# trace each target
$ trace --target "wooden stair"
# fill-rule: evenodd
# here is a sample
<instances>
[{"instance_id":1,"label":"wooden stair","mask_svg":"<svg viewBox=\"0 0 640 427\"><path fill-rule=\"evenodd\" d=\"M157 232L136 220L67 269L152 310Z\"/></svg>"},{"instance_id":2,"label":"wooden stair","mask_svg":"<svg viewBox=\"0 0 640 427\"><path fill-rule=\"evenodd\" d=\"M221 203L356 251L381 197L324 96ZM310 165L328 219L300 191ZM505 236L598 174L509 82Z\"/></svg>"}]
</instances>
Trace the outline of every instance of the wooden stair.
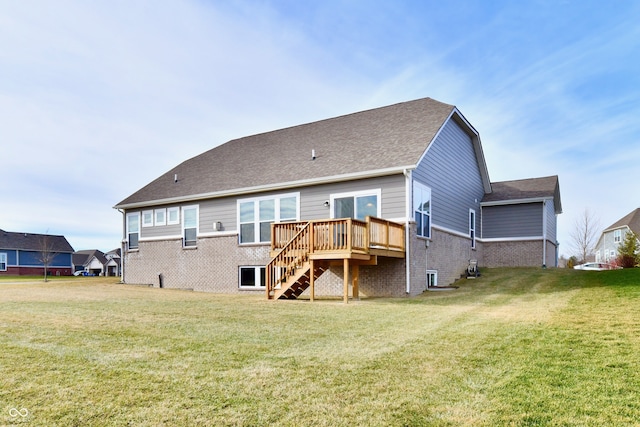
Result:
<instances>
[{"instance_id":1,"label":"wooden stair","mask_svg":"<svg viewBox=\"0 0 640 427\"><path fill-rule=\"evenodd\" d=\"M376 265L378 256L405 258L404 237L404 225L377 218L367 217L365 221L347 218L271 224L271 260L266 267L266 297L271 300L284 299L296 299L310 287L310 300L314 300L315 281L332 265L339 263L343 268L343 297L346 303L348 296L350 264L353 269L352 282L353 296L357 298L358 266L363 265Z\"/></svg>"},{"instance_id":2,"label":"wooden stair","mask_svg":"<svg viewBox=\"0 0 640 427\"><path fill-rule=\"evenodd\" d=\"M272 298L275 299L296 299L305 291L310 287L311 275L311 269L310 262L306 262L296 268L295 273L291 275L285 280L280 283L280 289L275 288ZM328 269L328 263L315 262L313 274L315 281Z\"/></svg>"}]
</instances>

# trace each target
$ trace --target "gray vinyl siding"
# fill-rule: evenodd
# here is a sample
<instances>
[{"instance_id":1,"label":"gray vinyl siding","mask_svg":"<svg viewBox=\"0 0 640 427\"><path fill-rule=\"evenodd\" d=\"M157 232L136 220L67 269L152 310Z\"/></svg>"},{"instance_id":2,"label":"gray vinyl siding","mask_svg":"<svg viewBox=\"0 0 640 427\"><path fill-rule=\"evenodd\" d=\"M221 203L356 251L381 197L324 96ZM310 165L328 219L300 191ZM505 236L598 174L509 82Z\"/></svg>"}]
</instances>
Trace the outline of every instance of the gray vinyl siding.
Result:
<instances>
[{"instance_id":1,"label":"gray vinyl siding","mask_svg":"<svg viewBox=\"0 0 640 427\"><path fill-rule=\"evenodd\" d=\"M172 225L156 226L156 225L144 227L140 227L140 239L155 239L165 237L171 237L180 236L182 231L181 224L179 223ZM176 207L176 205L172 205L170 206L155 206L151 209L146 208L139 211L142 216L142 212L149 210L164 209L171 207ZM154 220L155 218L155 212L154 214Z\"/></svg>"},{"instance_id":2,"label":"gray vinyl siding","mask_svg":"<svg viewBox=\"0 0 640 427\"><path fill-rule=\"evenodd\" d=\"M381 189L381 214L383 218L400 220L406 218L405 195L405 179L403 174L382 177L314 186L300 189L301 194L300 209L301 220L325 219L330 218L332 207L324 207L325 201L329 201L332 194L336 194Z\"/></svg>"},{"instance_id":3,"label":"gray vinyl siding","mask_svg":"<svg viewBox=\"0 0 640 427\"><path fill-rule=\"evenodd\" d=\"M331 207L325 207L324 202L330 200L331 194L356 192L381 189L381 212L383 218L400 220L406 218L405 197L405 179L403 174L388 176L292 189L275 192L248 194L238 198L234 197L229 197L213 199L171 206L181 207L199 205L199 234L209 234L214 232L213 226L214 222L221 222L223 233L237 232L237 201L241 199L247 199L295 193L299 193L300 213L300 220L327 219L331 217ZM174 238L182 233L182 223L175 225L141 227L141 239L149 239ZM154 207L155 208L165 208L170 206Z\"/></svg>"},{"instance_id":4,"label":"gray vinyl siding","mask_svg":"<svg viewBox=\"0 0 640 427\"><path fill-rule=\"evenodd\" d=\"M537 203L515 204L509 205L487 206L483 207L482 226L482 238L507 238L530 237L541 237L543 234L543 204L539 202Z\"/></svg>"},{"instance_id":5,"label":"gray vinyl siding","mask_svg":"<svg viewBox=\"0 0 640 427\"><path fill-rule=\"evenodd\" d=\"M432 224L465 234L469 233L469 209L474 209L476 213L476 232L480 230L481 213L478 202L484 197L484 189L481 175L471 137L454 120L449 120L435 140L431 144L425 156L413 173L413 179L431 188L432 196Z\"/></svg>"},{"instance_id":6,"label":"gray vinyl siding","mask_svg":"<svg viewBox=\"0 0 640 427\"><path fill-rule=\"evenodd\" d=\"M546 238L552 242L556 242L557 236L557 218L555 213L555 209L553 200L548 200L545 205L546 213L547 217L546 222L547 231L546 229Z\"/></svg>"},{"instance_id":7,"label":"gray vinyl siding","mask_svg":"<svg viewBox=\"0 0 640 427\"><path fill-rule=\"evenodd\" d=\"M230 232L237 231L237 207L236 198L226 197L228 198L213 199L200 202L199 221L199 233L209 233L214 232L213 226L214 222L220 222L222 226L222 230L217 231Z\"/></svg>"}]
</instances>

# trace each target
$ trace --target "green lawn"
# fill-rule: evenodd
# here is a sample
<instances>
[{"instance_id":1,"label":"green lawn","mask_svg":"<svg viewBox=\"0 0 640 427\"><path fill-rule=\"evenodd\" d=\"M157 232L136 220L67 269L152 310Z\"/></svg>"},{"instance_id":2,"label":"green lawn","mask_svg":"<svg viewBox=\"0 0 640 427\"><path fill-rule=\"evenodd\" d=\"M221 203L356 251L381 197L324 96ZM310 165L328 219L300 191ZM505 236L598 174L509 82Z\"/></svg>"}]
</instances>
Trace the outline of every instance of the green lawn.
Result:
<instances>
[{"instance_id":1,"label":"green lawn","mask_svg":"<svg viewBox=\"0 0 640 427\"><path fill-rule=\"evenodd\" d=\"M640 424L640 269L599 272L548 269L486 269L480 279L460 282L457 291L428 293L413 299L372 299L346 304L336 301L266 301L262 295L225 296L115 284L117 279L79 278L47 282L14 282L0 280L0 425L75 426L201 426L209 425L382 426L489 426L502 425L615 426Z\"/></svg>"}]
</instances>

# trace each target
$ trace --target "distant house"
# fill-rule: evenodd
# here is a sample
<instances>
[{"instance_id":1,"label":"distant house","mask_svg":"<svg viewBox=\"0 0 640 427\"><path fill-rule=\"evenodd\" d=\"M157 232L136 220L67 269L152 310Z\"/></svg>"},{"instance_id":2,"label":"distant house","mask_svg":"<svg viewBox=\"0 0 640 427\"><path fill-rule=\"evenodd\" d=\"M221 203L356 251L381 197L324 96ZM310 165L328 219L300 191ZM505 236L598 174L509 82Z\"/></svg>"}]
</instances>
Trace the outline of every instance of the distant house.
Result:
<instances>
[{"instance_id":1,"label":"distant house","mask_svg":"<svg viewBox=\"0 0 640 427\"><path fill-rule=\"evenodd\" d=\"M625 239L628 232L633 232L640 237L640 208L638 208L628 214L605 229L602 233L595 248L596 258L596 262L609 262L618 258L618 248Z\"/></svg>"},{"instance_id":2,"label":"distant house","mask_svg":"<svg viewBox=\"0 0 640 427\"><path fill-rule=\"evenodd\" d=\"M123 282L227 293L261 290L270 298L294 298L302 294L313 295L392 296L416 295L432 287L447 286L463 275L472 259L480 266L557 266L556 219L561 210L558 176L491 183L478 132L455 106L425 98L229 141L182 163L114 206L123 211Z\"/></svg>"},{"instance_id":3,"label":"distant house","mask_svg":"<svg viewBox=\"0 0 640 427\"><path fill-rule=\"evenodd\" d=\"M43 253L48 253L51 259L47 266L48 274L59 276L71 275L73 271L72 257L73 249L64 236L15 232L0 231L0 275L37 275L44 274L44 260Z\"/></svg>"},{"instance_id":4,"label":"distant house","mask_svg":"<svg viewBox=\"0 0 640 427\"><path fill-rule=\"evenodd\" d=\"M74 272L80 271L87 275L100 276L118 276L120 273L120 249L116 249L111 251L106 254L98 250L91 250L75 251L73 255Z\"/></svg>"},{"instance_id":5,"label":"distant house","mask_svg":"<svg viewBox=\"0 0 640 427\"><path fill-rule=\"evenodd\" d=\"M121 249L117 248L104 254L106 260L105 267L104 271L106 276L121 276Z\"/></svg>"}]
</instances>

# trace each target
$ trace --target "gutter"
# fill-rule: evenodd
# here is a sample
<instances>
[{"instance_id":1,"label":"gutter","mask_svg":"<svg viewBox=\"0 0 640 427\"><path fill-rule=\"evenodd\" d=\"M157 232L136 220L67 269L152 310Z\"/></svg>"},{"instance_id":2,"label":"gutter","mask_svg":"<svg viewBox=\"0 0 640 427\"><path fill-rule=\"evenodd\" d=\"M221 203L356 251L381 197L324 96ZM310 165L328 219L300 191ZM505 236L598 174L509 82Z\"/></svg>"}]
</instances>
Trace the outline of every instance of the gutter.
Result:
<instances>
[{"instance_id":1,"label":"gutter","mask_svg":"<svg viewBox=\"0 0 640 427\"><path fill-rule=\"evenodd\" d=\"M123 230L122 228L123 237L121 241L121 259L120 272L121 282L125 284L125 259L126 251L125 253L126 246L125 241L126 235L125 237L126 231L126 218L125 211L121 209L117 208L118 211L122 214L123 220Z\"/></svg>"},{"instance_id":2,"label":"gutter","mask_svg":"<svg viewBox=\"0 0 640 427\"><path fill-rule=\"evenodd\" d=\"M245 195L259 192L276 191L300 187L348 181L359 179L372 178L392 175L402 173L406 175L407 170L415 166L406 166L402 167L397 167L339 175L288 182L225 190L205 193L151 200L114 205L114 209L133 209L155 205L181 203L201 200L206 199Z\"/></svg>"}]
</instances>

